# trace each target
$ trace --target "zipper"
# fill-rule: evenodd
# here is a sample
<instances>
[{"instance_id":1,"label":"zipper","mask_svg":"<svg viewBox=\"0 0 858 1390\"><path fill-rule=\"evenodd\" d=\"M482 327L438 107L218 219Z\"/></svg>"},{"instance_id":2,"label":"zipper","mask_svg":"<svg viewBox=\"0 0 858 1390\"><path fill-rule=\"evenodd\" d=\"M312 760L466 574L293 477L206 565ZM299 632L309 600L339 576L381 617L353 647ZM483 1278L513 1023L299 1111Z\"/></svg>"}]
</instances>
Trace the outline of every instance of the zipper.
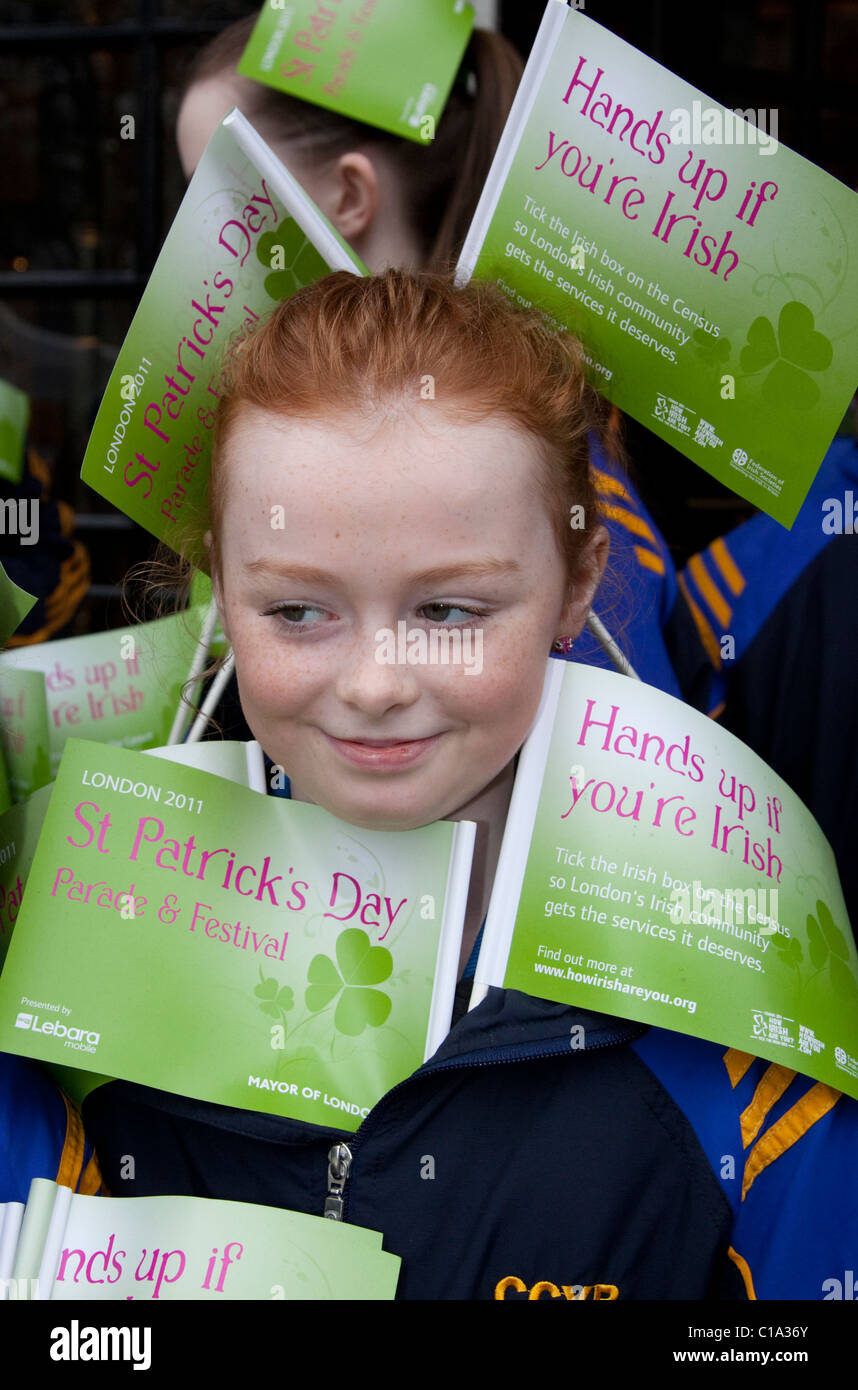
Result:
<instances>
[{"instance_id":1,"label":"zipper","mask_svg":"<svg viewBox=\"0 0 858 1390\"><path fill-rule=\"evenodd\" d=\"M353 1159L352 1151L345 1142L338 1142L331 1147L328 1156L328 1195L325 1202L324 1217L339 1221L343 1220L344 1193Z\"/></svg>"},{"instance_id":2,"label":"zipper","mask_svg":"<svg viewBox=\"0 0 858 1390\"><path fill-rule=\"evenodd\" d=\"M526 1052L522 1055L477 1061L460 1060L441 1063L433 1067L426 1065L396 1085L382 1097L347 1143L339 1140L328 1152L328 1194L325 1202L324 1217L345 1222L348 1212L348 1183L356 1151L366 1137L365 1131L378 1112L398 1091L424 1076L467 1067L481 1067L497 1065L510 1065L521 1061L536 1060L571 1052L568 1043L535 1053ZM622 1042L632 1041L641 1033L633 1033L630 1038L625 1030L621 1033L581 1050L584 1054ZM640 1032L646 1031L646 1025L640 1025Z\"/></svg>"}]
</instances>

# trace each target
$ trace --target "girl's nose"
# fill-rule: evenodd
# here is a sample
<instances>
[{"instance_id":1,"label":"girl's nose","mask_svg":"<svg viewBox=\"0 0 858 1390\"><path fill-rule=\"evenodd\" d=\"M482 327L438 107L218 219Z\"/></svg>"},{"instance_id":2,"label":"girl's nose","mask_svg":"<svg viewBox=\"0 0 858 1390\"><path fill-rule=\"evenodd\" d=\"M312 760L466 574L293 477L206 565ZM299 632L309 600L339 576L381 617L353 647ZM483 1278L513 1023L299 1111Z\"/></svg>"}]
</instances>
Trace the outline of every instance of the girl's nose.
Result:
<instances>
[{"instance_id":1,"label":"girl's nose","mask_svg":"<svg viewBox=\"0 0 858 1390\"><path fill-rule=\"evenodd\" d=\"M344 703L352 704L370 715L377 716L392 708L413 705L420 695L419 668L399 659L401 655L386 637L387 629L362 634L356 638L353 649L337 679L337 692Z\"/></svg>"}]
</instances>

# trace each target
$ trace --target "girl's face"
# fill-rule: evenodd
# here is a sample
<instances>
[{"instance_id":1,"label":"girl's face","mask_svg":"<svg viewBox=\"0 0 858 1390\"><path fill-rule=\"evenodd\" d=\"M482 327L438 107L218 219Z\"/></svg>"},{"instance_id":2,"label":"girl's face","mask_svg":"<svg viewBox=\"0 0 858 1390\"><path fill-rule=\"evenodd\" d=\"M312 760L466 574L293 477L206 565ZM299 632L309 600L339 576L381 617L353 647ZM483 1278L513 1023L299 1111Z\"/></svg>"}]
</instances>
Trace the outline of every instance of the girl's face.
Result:
<instances>
[{"instance_id":1,"label":"girl's face","mask_svg":"<svg viewBox=\"0 0 858 1390\"><path fill-rule=\"evenodd\" d=\"M215 130L226 115L236 106L240 109L245 105L240 84L234 83L230 74L214 76L194 84L185 95L179 111L176 130L176 141L185 179L190 180ZM327 181L309 162L299 159L297 152L292 146L281 142L279 153L313 199L320 204L326 198ZM268 138L266 131L262 130L263 137Z\"/></svg>"},{"instance_id":2,"label":"girl's face","mask_svg":"<svg viewBox=\"0 0 858 1390\"><path fill-rule=\"evenodd\" d=\"M234 653L241 701L248 724L270 758L285 769L299 794L358 827L402 830L467 813L468 807L507 765L526 738L538 706L551 641L580 632L607 555L607 535L596 531L572 591L538 484L537 441L507 421L463 422L436 401L309 421L280 418L250 406L240 411L222 447L227 480L215 593ZM435 639L435 662L396 659L405 654L433 656L432 629L449 636Z\"/></svg>"}]
</instances>

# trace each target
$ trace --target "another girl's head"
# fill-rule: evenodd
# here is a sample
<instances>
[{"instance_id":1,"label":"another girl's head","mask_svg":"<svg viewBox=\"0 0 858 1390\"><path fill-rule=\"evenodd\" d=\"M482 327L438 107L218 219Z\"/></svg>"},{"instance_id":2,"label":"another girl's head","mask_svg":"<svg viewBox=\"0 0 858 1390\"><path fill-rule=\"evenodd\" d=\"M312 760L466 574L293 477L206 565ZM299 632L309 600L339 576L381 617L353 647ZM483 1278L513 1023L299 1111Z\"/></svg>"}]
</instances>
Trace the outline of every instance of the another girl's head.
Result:
<instances>
[{"instance_id":1,"label":"another girl's head","mask_svg":"<svg viewBox=\"0 0 858 1390\"><path fill-rule=\"evenodd\" d=\"M522 72L522 64L513 46L500 35L486 30L475 30L432 144L424 146L326 110L238 74L235 69L249 39L256 15L228 27L199 53L189 73L179 116L177 138L185 174L190 176L216 126L233 106L238 106L373 271L391 264L440 267L454 261L464 240Z\"/></svg>"},{"instance_id":2,"label":"another girl's head","mask_svg":"<svg viewBox=\"0 0 858 1390\"><path fill-rule=\"evenodd\" d=\"M463 814L509 769L536 714L549 650L557 637L579 634L604 567L607 543L589 478L587 434L602 417L605 406L584 380L578 343L547 334L536 314L519 312L490 285L456 289L447 277L391 271L374 278L335 273L286 301L234 354L232 386L221 403L214 444L209 517L212 576L225 630L234 648L240 697L247 722L269 756L288 772L298 793L351 823L381 829L403 829Z\"/></svg>"}]
</instances>

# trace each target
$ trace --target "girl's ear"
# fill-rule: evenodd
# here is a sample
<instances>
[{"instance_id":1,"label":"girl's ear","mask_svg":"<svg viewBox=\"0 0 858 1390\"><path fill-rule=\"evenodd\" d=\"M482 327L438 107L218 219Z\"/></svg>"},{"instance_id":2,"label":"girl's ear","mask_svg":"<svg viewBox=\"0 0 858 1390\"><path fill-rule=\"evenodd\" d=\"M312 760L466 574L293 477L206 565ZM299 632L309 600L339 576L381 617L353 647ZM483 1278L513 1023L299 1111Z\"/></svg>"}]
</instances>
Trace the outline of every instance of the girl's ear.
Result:
<instances>
[{"instance_id":1,"label":"girl's ear","mask_svg":"<svg viewBox=\"0 0 858 1390\"><path fill-rule=\"evenodd\" d=\"M212 590L213 596L219 615L221 627L227 639L231 641L227 627L225 616L222 589L219 574L214 566L212 567L211 574ZM207 549L211 552L212 534L209 529L205 534L203 539Z\"/></svg>"},{"instance_id":2,"label":"girl's ear","mask_svg":"<svg viewBox=\"0 0 858 1390\"><path fill-rule=\"evenodd\" d=\"M375 165L369 157L357 151L351 151L341 156L337 161L333 172L334 186L331 191L328 215L342 236L353 245L371 230L376 217L380 194L378 174Z\"/></svg>"},{"instance_id":3,"label":"girl's ear","mask_svg":"<svg viewBox=\"0 0 858 1390\"><path fill-rule=\"evenodd\" d=\"M606 567L610 545L609 533L604 526L600 525L594 529L580 555L576 571L570 585L567 601L562 612L557 637L568 637L574 640L578 637L585 623Z\"/></svg>"}]
</instances>

